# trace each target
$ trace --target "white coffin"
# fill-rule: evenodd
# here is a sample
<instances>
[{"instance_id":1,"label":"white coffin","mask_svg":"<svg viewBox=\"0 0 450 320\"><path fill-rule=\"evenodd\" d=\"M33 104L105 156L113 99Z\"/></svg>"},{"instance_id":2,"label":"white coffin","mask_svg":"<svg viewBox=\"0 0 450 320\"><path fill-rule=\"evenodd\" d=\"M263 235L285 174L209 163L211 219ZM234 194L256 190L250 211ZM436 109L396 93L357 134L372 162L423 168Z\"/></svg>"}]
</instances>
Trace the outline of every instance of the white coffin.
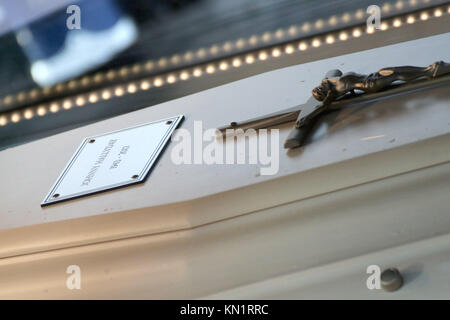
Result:
<instances>
[{"instance_id":1,"label":"white coffin","mask_svg":"<svg viewBox=\"0 0 450 320\"><path fill-rule=\"evenodd\" d=\"M193 298L206 297L283 298L312 297L345 298L385 298L450 297L448 286L450 259L450 196L450 112L448 87L393 98L368 107L344 110L327 117L310 144L304 150L287 153L281 148L278 174L265 176L260 174L258 165L175 165L170 156L174 143L170 144L145 183L56 204L41 208L40 203L80 143L84 138L181 114L186 117L181 127L192 131L194 120L202 120L204 129L218 127L233 121L240 121L294 106L307 100L312 89L329 69L370 73L387 66L404 65L426 66L438 60L450 61L450 33L313 62L270 72L69 131L0 152L1 175L0 192L0 298ZM397 267L407 275L405 286L394 294L366 288L366 267L371 264ZM78 264L82 271L82 290L66 289L66 267ZM280 142L287 136L291 125L280 126Z\"/></svg>"}]
</instances>

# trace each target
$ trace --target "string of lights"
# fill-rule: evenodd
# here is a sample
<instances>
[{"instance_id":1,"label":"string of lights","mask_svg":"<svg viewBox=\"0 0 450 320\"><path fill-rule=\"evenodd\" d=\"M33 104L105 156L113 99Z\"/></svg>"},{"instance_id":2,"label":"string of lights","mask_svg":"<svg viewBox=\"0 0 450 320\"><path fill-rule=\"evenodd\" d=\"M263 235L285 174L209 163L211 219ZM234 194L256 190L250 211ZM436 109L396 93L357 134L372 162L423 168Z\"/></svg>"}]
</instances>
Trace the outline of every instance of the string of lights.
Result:
<instances>
[{"instance_id":1,"label":"string of lights","mask_svg":"<svg viewBox=\"0 0 450 320\"><path fill-rule=\"evenodd\" d=\"M259 45L268 45L278 42L283 42L291 39L308 36L312 32L321 32L325 30L327 26L335 28L340 23L344 25L351 22L356 23L364 22L366 15L364 9L359 9L353 12L347 12L340 15L334 15L326 19L319 19L313 23L311 22L306 22L301 25L293 25L285 29L279 29L273 32L266 32L260 35L253 35L247 38L241 38L234 41L228 41L222 44L215 44L207 48L200 48L195 51L189 51L183 54L175 54L170 57L162 57L156 61L152 60L141 63L137 63L130 66L124 66L118 69L111 69L105 72L99 72L93 75L86 76L53 86L40 89L33 89L27 92L21 92L15 95L8 95L0 99L0 106L10 107L27 103L31 103L41 98L51 97L52 94L63 94L86 88L95 85L102 85L129 78L150 74L160 73L171 68L179 68L185 65L189 65L201 63L208 59L213 59L218 58L220 54L230 55L245 50L250 50L255 48ZM394 14L398 11L402 10L407 6L413 8L421 4L429 4L434 0L399 0L394 3L387 2L382 5L381 9L384 14Z\"/></svg>"},{"instance_id":2,"label":"string of lights","mask_svg":"<svg viewBox=\"0 0 450 320\"><path fill-rule=\"evenodd\" d=\"M409 25L423 21L440 18L450 14L450 5L445 5L412 13L392 17L383 21L378 30L373 27L360 26L327 33L299 40L289 41L282 45L277 45L264 49L252 51L216 61L179 70L128 82L124 84L110 86L47 103L29 107L23 110L7 112L0 115L0 126L17 123L23 120L27 120L66 110L116 98L179 82L201 77L256 63L261 63L271 59L276 59L285 55L305 52L316 48L370 35L376 32L382 32L392 28L399 28L405 25ZM111 78L116 75L117 71L111 70L102 76L82 77L79 81L87 85L92 82L102 82L103 76ZM44 88L40 94L37 89L30 91L28 95L48 94L49 88ZM120 70L135 72L142 65L136 65L130 68ZM64 91L64 84L58 84L53 89L57 91ZM79 84L73 84L75 80L70 80L66 85L72 87ZM381 10L387 10L386 3ZM15 97L25 99L24 95ZM404 2L398 1L396 5Z\"/></svg>"}]
</instances>

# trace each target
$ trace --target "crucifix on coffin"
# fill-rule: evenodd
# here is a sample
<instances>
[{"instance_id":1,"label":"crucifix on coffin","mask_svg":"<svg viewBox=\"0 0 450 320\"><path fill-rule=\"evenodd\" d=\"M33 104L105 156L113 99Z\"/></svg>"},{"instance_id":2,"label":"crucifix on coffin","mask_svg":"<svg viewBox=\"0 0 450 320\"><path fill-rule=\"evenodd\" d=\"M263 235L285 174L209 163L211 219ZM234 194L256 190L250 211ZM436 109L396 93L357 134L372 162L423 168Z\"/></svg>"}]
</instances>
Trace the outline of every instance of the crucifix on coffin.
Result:
<instances>
[{"instance_id":1,"label":"crucifix on coffin","mask_svg":"<svg viewBox=\"0 0 450 320\"><path fill-rule=\"evenodd\" d=\"M327 73L321 84L312 90L312 95L305 104L260 117L240 122L232 122L228 125L218 129L221 136L228 136L227 129L261 129L295 121L295 125L284 143L286 150L304 146L306 140L317 121L325 112L338 109L353 103L373 100L384 97L447 83L450 81L450 77L441 77L450 74L450 64L442 61L438 61L426 67L404 66L384 68L368 75L363 75L351 72L343 74L340 70L332 70ZM395 84L400 80L402 84Z\"/></svg>"}]
</instances>

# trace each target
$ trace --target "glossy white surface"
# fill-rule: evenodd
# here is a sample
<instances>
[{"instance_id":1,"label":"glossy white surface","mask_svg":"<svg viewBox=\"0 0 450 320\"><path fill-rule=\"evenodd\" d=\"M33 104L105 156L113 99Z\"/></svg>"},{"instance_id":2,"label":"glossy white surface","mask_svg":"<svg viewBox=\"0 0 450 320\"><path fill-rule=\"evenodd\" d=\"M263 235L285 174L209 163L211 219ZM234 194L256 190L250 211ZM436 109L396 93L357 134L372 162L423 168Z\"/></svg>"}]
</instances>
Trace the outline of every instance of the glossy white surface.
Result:
<instances>
[{"instance_id":1,"label":"glossy white surface","mask_svg":"<svg viewBox=\"0 0 450 320\"><path fill-rule=\"evenodd\" d=\"M193 228L99 243L0 259L0 298L128 299L175 298L348 298L364 299L385 298L450 298L449 281L450 247L449 237L450 223L450 197L450 163L447 163L297 201ZM381 290L371 291L365 286L367 278L366 267L373 264L383 267L397 267L404 275L406 282L402 289L394 293L387 293ZM66 286L68 265L78 265L81 269L81 290L68 290ZM284 180L271 187L274 193L277 188L287 190L290 186ZM340 178L339 169L333 175L326 175L327 181ZM440 140L440 146L450 147L450 136L445 144ZM385 153L384 158L393 158L398 161L406 161ZM423 152L429 151L424 146L416 145ZM355 163L354 170L357 175L359 169Z\"/></svg>"},{"instance_id":2,"label":"glossy white surface","mask_svg":"<svg viewBox=\"0 0 450 320\"><path fill-rule=\"evenodd\" d=\"M179 114L185 114L186 118L182 126L192 132L194 120L202 120L204 128L214 128L235 120L245 119L287 108L307 100L313 87L317 85L328 70L338 67L344 71L368 73L389 65L427 65L437 60L450 60L448 46L450 34L441 35L332 58L287 68L252 77L186 97L87 126L1 152L2 173L5 181L11 181L22 190L22 196L18 197L15 190L4 183L0 185L0 191L4 198L0 228L4 229L139 208L184 201L209 195L320 167L448 133L450 113L447 102L440 97L422 97L418 94L416 99L397 108L394 101L387 111L384 107L342 111L327 132L332 133L310 145L300 154L289 155L281 150L279 174L272 176L259 176L257 165L174 165L169 157L163 157L153 172L152 178L142 185L97 195L74 202L69 202L43 209L38 205L83 138L136 125ZM280 134L281 142L287 136L289 126L284 126ZM19 166L21 171L13 171L4 169ZM158 186L170 185L171 192ZM22 200L23 195L29 199L25 204ZM81 213L79 208L89 208ZM31 158L33 152L39 156ZM418 54L411 55L412 50ZM210 183L212 179L218 183ZM64 215L57 213L63 211Z\"/></svg>"}]
</instances>

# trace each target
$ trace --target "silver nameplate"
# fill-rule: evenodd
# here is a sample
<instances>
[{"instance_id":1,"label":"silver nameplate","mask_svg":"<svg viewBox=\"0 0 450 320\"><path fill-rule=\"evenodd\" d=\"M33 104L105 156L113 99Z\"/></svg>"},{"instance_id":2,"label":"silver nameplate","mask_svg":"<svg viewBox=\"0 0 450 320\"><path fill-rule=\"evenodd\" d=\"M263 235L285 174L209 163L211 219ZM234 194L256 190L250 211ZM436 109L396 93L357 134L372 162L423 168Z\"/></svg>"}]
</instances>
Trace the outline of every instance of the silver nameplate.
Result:
<instances>
[{"instance_id":1,"label":"silver nameplate","mask_svg":"<svg viewBox=\"0 0 450 320\"><path fill-rule=\"evenodd\" d=\"M109 133L85 138L41 204L43 206L120 187L143 182L168 142L173 132L182 120L183 115L177 116Z\"/></svg>"}]
</instances>

